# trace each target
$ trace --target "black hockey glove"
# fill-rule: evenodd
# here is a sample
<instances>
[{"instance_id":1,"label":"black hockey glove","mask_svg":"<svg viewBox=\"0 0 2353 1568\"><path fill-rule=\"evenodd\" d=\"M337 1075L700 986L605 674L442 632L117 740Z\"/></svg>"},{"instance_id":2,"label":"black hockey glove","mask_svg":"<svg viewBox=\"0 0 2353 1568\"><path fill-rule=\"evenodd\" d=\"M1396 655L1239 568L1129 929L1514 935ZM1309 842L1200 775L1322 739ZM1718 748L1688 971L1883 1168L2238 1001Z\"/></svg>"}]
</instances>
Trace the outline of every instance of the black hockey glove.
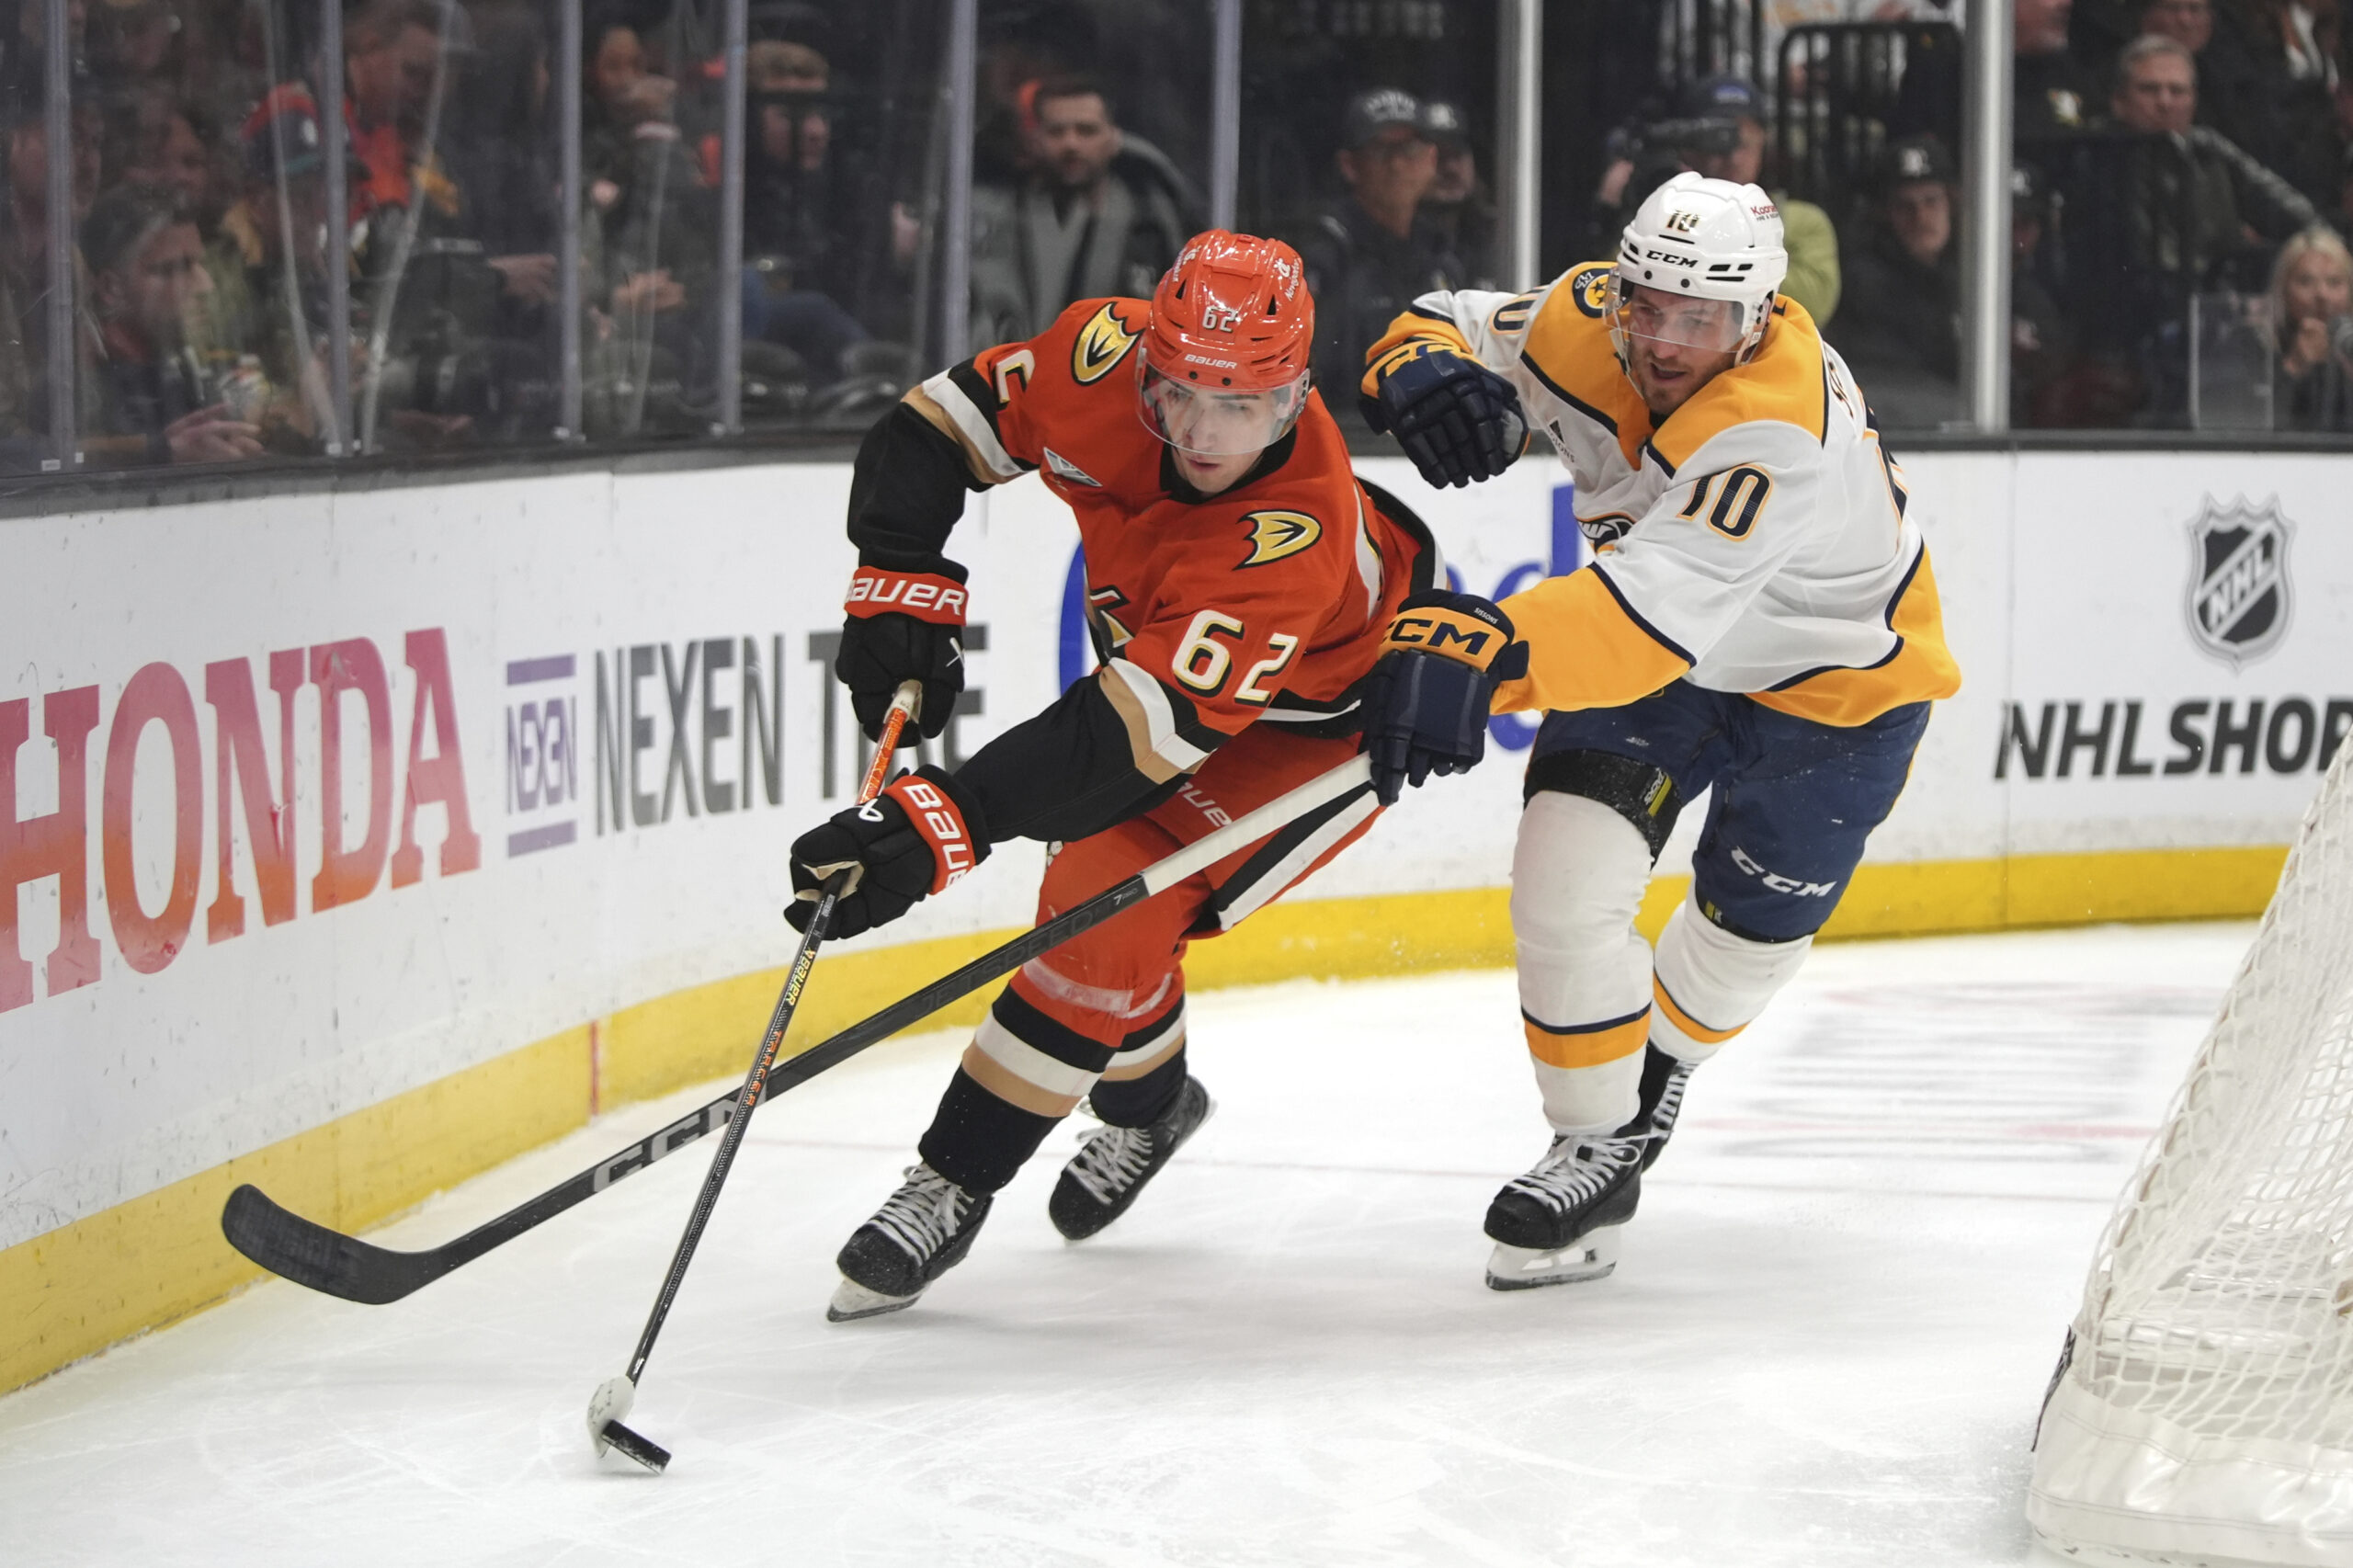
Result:
<instances>
[{"instance_id":1,"label":"black hockey glove","mask_svg":"<svg viewBox=\"0 0 2353 1568\"><path fill-rule=\"evenodd\" d=\"M915 569L861 563L853 576L835 673L848 689L856 718L869 739L876 740L897 687L909 678L924 683L918 722L902 732L902 745L937 737L949 722L964 683L962 643L967 597L965 568L937 555Z\"/></svg>"},{"instance_id":2,"label":"black hockey glove","mask_svg":"<svg viewBox=\"0 0 2353 1568\"><path fill-rule=\"evenodd\" d=\"M1516 390L1506 379L1469 358L1445 349L1432 349L1397 363L1378 377L1379 397L1363 399L1364 415L1374 430L1392 434L1428 483L1438 487L1460 486L1498 476L1523 453L1529 429Z\"/></svg>"},{"instance_id":3,"label":"black hockey glove","mask_svg":"<svg viewBox=\"0 0 2353 1568\"><path fill-rule=\"evenodd\" d=\"M827 879L847 870L848 886L836 906L829 935L847 938L895 920L926 895L942 891L984 859L989 850L984 826L972 804L946 772L929 766L899 776L870 803L845 810L794 841L790 866L796 894L785 915L796 930L805 931Z\"/></svg>"},{"instance_id":4,"label":"black hockey glove","mask_svg":"<svg viewBox=\"0 0 2353 1568\"><path fill-rule=\"evenodd\" d=\"M1483 757L1490 708L1497 686L1527 674L1528 644L1515 641L1512 622L1495 604L1474 596L1433 590L1408 597L1390 624L1380 656L1360 691L1363 718L1362 751L1370 756L1375 791L1382 806L1394 805L1407 784L1418 787L1432 774L1443 776L1466 771Z\"/></svg>"}]
</instances>

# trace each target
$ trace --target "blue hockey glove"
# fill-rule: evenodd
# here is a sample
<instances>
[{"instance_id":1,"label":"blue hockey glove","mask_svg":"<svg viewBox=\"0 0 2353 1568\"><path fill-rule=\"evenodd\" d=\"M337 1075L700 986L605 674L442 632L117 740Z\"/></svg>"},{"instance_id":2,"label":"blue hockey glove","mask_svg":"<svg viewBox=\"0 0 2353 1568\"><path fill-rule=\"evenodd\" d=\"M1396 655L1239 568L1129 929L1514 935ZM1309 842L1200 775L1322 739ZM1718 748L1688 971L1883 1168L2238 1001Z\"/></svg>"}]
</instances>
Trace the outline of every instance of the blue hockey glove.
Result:
<instances>
[{"instance_id":1,"label":"blue hockey glove","mask_svg":"<svg viewBox=\"0 0 2353 1568\"><path fill-rule=\"evenodd\" d=\"M1498 476L1520 456L1529 440L1529 426L1516 391L1507 380L1464 355L1435 348L1403 360L1377 375L1378 398L1364 399L1364 414L1373 429L1392 434L1428 483L1440 487L1460 486Z\"/></svg>"},{"instance_id":2,"label":"blue hockey glove","mask_svg":"<svg viewBox=\"0 0 2353 1568\"><path fill-rule=\"evenodd\" d=\"M1528 644L1516 641L1512 622L1495 604L1474 596L1427 590L1406 598L1383 637L1381 653L1362 688L1363 751L1370 756L1375 792L1383 806L1394 805L1407 784L1418 787L1432 774L1443 776L1466 771L1483 757L1490 706L1498 685L1527 674Z\"/></svg>"}]
</instances>

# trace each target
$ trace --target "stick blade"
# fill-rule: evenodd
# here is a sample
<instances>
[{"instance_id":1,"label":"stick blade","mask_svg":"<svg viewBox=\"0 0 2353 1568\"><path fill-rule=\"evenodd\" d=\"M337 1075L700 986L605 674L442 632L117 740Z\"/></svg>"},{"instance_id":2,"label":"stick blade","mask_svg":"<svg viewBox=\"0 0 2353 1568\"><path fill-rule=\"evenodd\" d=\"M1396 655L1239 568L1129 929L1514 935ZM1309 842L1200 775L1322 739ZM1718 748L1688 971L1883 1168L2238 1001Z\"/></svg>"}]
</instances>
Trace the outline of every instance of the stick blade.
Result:
<instances>
[{"instance_id":1,"label":"stick blade","mask_svg":"<svg viewBox=\"0 0 2353 1568\"><path fill-rule=\"evenodd\" d=\"M654 1473L659 1474L665 1471L672 1457L669 1451L617 1420L606 1423L599 1436L611 1449Z\"/></svg>"},{"instance_id":2,"label":"stick blade","mask_svg":"<svg viewBox=\"0 0 2353 1568\"><path fill-rule=\"evenodd\" d=\"M362 1304L382 1305L404 1298L445 1271L429 1254L395 1253L347 1236L284 1209L250 1183L235 1188L224 1207L221 1222L224 1236L237 1251L277 1276L321 1292Z\"/></svg>"}]
</instances>

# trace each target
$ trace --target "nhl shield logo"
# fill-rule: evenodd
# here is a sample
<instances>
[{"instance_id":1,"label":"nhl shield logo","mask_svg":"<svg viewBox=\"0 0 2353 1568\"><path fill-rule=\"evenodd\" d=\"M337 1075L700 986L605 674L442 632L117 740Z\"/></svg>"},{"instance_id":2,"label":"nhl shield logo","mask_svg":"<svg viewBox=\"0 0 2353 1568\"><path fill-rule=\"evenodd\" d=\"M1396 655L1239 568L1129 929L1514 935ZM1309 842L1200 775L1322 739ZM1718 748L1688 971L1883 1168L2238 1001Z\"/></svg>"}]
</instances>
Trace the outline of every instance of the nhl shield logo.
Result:
<instances>
[{"instance_id":1,"label":"nhl shield logo","mask_svg":"<svg viewBox=\"0 0 2353 1568\"><path fill-rule=\"evenodd\" d=\"M2290 624L2290 593L2287 566L2290 524L2280 513L2276 495L2256 508L2239 496L2226 508L2209 496L2191 526L2192 568L2187 608L2190 636L2200 649L2236 668L2271 653Z\"/></svg>"}]
</instances>

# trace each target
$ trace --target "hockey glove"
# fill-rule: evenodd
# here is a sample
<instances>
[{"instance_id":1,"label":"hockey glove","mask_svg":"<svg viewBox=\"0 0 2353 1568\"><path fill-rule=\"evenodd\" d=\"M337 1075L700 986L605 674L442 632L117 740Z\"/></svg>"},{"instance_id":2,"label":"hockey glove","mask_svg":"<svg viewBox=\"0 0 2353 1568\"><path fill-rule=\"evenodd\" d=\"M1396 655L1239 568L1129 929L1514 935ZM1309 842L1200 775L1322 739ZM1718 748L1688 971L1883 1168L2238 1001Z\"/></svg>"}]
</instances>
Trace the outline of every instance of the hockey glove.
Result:
<instances>
[{"instance_id":1,"label":"hockey glove","mask_svg":"<svg viewBox=\"0 0 2353 1568\"><path fill-rule=\"evenodd\" d=\"M898 918L922 898L945 889L985 858L990 847L973 806L946 772L929 766L897 777L873 801L841 812L794 841L790 866L796 894L785 915L796 930L805 931L828 878L846 871L847 885L835 909L830 935L849 937Z\"/></svg>"},{"instance_id":2,"label":"hockey glove","mask_svg":"<svg viewBox=\"0 0 2353 1568\"><path fill-rule=\"evenodd\" d=\"M1364 414L1374 429L1392 434L1426 480L1436 487L1460 486L1498 476L1520 456L1528 442L1529 426L1511 381L1469 358L1439 347L1401 360L1377 377L1378 398L1364 399Z\"/></svg>"},{"instance_id":3,"label":"hockey glove","mask_svg":"<svg viewBox=\"0 0 2353 1568\"><path fill-rule=\"evenodd\" d=\"M1528 644L1515 641L1512 622L1496 605L1474 596L1427 590L1407 598L1387 630L1379 657L1361 691L1364 752L1370 756L1375 791L1382 806L1394 805L1407 784L1418 787L1432 774L1443 776L1466 771L1483 757L1491 701L1499 684L1527 674Z\"/></svg>"},{"instance_id":4,"label":"hockey glove","mask_svg":"<svg viewBox=\"0 0 2353 1568\"><path fill-rule=\"evenodd\" d=\"M924 683L919 721L903 732L902 745L937 737L950 720L964 682L962 645L967 591L965 568L937 555L915 570L862 563L854 574L846 606L847 616L834 671L848 689L855 716L870 741L877 738L896 687L909 678Z\"/></svg>"}]
</instances>

